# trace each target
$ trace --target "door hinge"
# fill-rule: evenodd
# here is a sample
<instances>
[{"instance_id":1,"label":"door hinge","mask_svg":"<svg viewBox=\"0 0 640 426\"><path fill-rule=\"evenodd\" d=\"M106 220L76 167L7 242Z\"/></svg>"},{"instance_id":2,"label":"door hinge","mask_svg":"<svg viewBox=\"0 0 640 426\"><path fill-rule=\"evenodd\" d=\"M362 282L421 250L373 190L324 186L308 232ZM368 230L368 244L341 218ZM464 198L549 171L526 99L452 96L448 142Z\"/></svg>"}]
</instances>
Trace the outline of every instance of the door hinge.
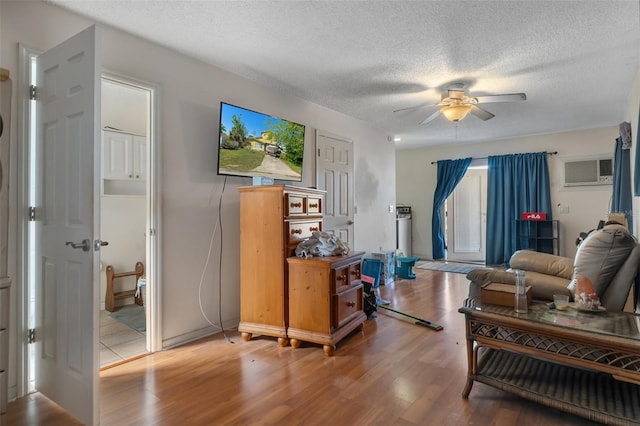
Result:
<instances>
[{"instance_id":1,"label":"door hinge","mask_svg":"<svg viewBox=\"0 0 640 426\"><path fill-rule=\"evenodd\" d=\"M319 158L321 156L321 152L320 148L317 149L318 155Z\"/></svg>"},{"instance_id":2,"label":"door hinge","mask_svg":"<svg viewBox=\"0 0 640 426\"><path fill-rule=\"evenodd\" d=\"M28 336L27 334L28 344L36 343L35 342L35 329L28 329Z\"/></svg>"},{"instance_id":3,"label":"door hinge","mask_svg":"<svg viewBox=\"0 0 640 426\"><path fill-rule=\"evenodd\" d=\"M30 100L36 100L37 92L37 87L34 85L30 85Z\"/></svg>"},{"instance_id":4,"label":"door hinge","mask_svg":"<svg viewBox=\"0 0 640 426\"><path fill-rule=\"evenodd\" d=\"M32 206L31 205L28 209L28 221L35 221L36 219L36 208Z\"/></svg>"}]
</instances>

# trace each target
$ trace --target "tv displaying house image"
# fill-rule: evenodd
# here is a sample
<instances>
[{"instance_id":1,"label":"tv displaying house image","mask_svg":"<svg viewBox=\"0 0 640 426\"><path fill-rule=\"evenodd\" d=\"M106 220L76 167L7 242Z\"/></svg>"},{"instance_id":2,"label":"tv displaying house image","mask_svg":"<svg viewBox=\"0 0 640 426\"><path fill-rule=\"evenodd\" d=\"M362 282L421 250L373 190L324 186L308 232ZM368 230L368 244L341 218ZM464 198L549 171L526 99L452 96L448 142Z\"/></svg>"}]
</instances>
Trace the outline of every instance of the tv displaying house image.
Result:
<instances>
[{"instance_id":1,"label":"tv displaying house image","mask_svg":"<svg viewBox=\"0 0 640 426\"><path fill-rule=\"evenodd\" d=\"M262 176L276 180L301 181L304 150L305 126L300 124L226 103L221 102L220 111L220 126L218 148L218 175L243 176L247 177Z\"/></svg>"}]
</instances>

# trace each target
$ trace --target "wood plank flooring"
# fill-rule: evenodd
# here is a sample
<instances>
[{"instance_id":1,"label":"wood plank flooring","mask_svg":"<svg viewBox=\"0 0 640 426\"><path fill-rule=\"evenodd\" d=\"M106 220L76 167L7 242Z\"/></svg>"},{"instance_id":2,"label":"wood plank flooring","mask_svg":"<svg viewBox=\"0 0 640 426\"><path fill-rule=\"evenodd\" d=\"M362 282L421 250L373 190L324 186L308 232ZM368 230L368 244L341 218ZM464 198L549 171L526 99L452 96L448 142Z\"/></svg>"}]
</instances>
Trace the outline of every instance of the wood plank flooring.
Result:
<instances>
[{"instance_id":1,"label":"wood plank flooring","mask_svg":"<svg viewBox=\"0 0 640 426\"><path fill-rule=\"evenodd\" d=\"M394 285L380 286L379 296L391 302L389 307L444 326L444 330L436 331L414 324L414 320L380 309L376 318L365 321L363 332L355 332L339 343L334 357L325 357L321 346L305 343L298 349L278 347L275 338L259 337L244 343L237 332L230 333L231 343L220 334L101 371L101 425L112 425L437 425L589 425L594 423L519 398L476 382L467 401L461 397L466 378L466 360L463 315L456 311L467 294L468 282L463 274L416 269L416 280L398 280ZM73 425L78 423L40 394L36 393L10 403L8 409L8 425Z\"/></svg>"}]
</instances>

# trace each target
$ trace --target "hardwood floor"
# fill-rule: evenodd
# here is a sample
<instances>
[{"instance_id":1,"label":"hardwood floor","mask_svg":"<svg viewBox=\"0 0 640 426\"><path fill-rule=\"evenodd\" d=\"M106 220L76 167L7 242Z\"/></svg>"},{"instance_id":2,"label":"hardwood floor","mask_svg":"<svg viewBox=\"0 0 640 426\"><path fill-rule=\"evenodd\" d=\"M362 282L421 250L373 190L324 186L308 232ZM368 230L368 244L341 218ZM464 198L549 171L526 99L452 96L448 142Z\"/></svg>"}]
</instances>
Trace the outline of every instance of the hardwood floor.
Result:
<instances>
[{"instance_id":1,"label":"hardwood floor","mask_svg":"<svg viewBox=\"0 0 640 426\"><path fill-rule=\"evenodd\" d=\"M380 309L376 318L365 321L363 332L354 332L338 344L334 357L325 357L321 346L308 343L297 349L289 347L279 348L275 338L259 337L244 343L237 332L230 334L232 343L217 335L101 371L101 424L106 425L382 425L588 425L592 423L571 415L535 404L476 382L467 401L461 397L466 377L466 360L463 315L457 312L467 292L466 275L417 269L415 280L399 280L393 285L379 287L380 297L391 302L389 307L444 326L444 330L436 331L414 324L414 320ZM79 424L41 395L37 393L8 404L8 425L71 425Z\"/></svg>"}]
</instances>

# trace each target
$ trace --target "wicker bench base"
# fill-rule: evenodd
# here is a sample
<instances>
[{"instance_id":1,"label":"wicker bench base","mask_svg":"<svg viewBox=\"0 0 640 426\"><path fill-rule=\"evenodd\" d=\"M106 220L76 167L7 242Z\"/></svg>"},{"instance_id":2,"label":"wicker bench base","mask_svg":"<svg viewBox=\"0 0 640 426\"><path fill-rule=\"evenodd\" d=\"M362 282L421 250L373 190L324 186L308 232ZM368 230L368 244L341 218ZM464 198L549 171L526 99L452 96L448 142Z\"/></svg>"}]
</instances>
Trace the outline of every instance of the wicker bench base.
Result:
<instances>
[{"instance_id":1,"label":"wicker bench base","mask_svg":"<svg viewBox=\"0 0 640 426\"><path fill-rule=\"evenodd\" d=\"M485 349L478 363L478 373L474 375L473 380L517 395L526 399L568 412L596 422L618 425L640 425L640 386L616 380L609 375L558 364L503 350Z\"/></svg>"}]
</instances>

